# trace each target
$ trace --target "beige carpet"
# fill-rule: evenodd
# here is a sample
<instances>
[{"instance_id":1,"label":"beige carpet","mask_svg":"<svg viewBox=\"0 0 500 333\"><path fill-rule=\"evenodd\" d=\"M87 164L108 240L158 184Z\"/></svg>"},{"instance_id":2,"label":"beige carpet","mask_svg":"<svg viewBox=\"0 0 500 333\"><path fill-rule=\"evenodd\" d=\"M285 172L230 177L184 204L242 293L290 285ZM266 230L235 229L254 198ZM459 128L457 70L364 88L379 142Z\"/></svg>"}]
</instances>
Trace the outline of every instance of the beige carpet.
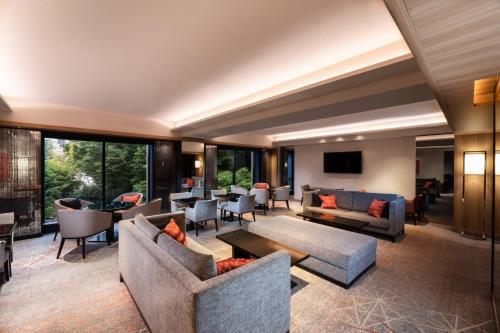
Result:
<instances>
[{"instance_id":1,"label":"beige carpet","mask_svg":"<svg viewBox=\"0 0 500 333\"><path fill-rule=\"evenodd\" d=\"M298 268L292 268L293 278L300 284L293 289L291 332L494 332L491 305L488 298L489 260L489 243L466 239L440 226L431 223L417 226L407 225L405 238L396 244L383 240L378 241L377 265L348 290L342 288ZM82 261L75 242L67 242L60 260L55 259L59 240L52 242L52 234L40 238L15 242L14 277L0 289L0 332L142 332L147 330L124 285L119 282L117 267L117 243L109 247L102 244L90 244L87 260ZM209 224L208 228L200 233L199 241L216 252L220 260L230 255L230 247L216 239L213 224ZM236 222L221 222L219 233L230 231L238 227ZM272 215L293 214L291 210L277 209ZM265 217L258 215L257 222ZM291 207L299 208L296 202Z\"/></svg>"}]
</instances>

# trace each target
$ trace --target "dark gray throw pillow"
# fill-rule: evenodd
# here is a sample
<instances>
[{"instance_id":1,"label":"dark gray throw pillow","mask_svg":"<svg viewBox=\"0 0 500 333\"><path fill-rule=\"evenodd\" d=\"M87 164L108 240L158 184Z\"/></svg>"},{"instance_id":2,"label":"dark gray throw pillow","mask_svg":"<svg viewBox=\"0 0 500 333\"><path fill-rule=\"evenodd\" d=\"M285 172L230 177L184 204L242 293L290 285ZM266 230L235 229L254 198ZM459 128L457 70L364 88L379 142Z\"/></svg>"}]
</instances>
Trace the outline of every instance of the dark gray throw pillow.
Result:
<instances>
[{"instance_id":1,"label":"dark gray throw pillow","mask_svg":"<svg viewBox=\"0 0 500 333\"><path fill-rule=\"evenodd\" d=\"M389 215L390 203L391 202L387 201L383 209L381 216L383 218L389 218Z\"/></svg>"},{"instance_id":2,"label":"dark gray throw pillow","mask_svg":"<svg viewBox=\"0 0 500 333\"><path fill-rule=\"evenodd\" d=\"M312 193L312 201L311 206L316 207L320 207L322 203L321 199L317 193Z\"/></svg>"},{"instance_id":3,"label":"dark gray throw pillow","mask_svg":"<svg viewBox=\"0 0 500 333\"><path fill-rule=\"evenodd\" d=\"M76 198L69 198L65 199L60 199L60 201L61 205L72 209L79 210L83 207L82 206L80 200Z\"/></svg>"}]
</instances>

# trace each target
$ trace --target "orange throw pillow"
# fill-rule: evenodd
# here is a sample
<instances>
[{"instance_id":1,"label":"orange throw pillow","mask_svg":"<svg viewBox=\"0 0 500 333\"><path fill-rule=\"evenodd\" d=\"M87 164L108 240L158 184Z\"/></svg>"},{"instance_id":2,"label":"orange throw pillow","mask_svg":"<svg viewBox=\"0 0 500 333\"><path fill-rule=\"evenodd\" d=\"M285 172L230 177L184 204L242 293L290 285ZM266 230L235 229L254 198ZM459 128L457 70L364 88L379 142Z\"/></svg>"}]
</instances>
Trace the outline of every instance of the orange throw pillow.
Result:
<instances>
[{"instance_id":1,"label":"orange throw pillow","mask_svg":"<svg viewBox=\"0 0 500 333\"><path fill-rule=\"evenodd\" d=\"M190 186L194 186L194 179L186 179L186 185Z\"/></svg>"},{"instance_id":2,"label":"orange throw pillow","mask_svg":"<svg viewBox=\"0 0 500 333\"><path fill-rule=\"evenodd\" d=\"M255 260L256 259L240 258L231 258L223 260L217 262L216 264L217 270L217 275L220 275L225 273L242 266Z\"/></svg>"},{"instance_id":3,"label":"orange throw pillow","mask_svg":"<svg viewBox=\"0 0 500 333\"><path fill-rule=\"evenodd\" d=\"M324 208L337 209L336 201L336 197L335 195L327 196L319 195L320 198L322 202L320 208Z\"/></svg>"},{"instance_id":4,"label":"orange throw pillow","mask_svg":"<svg viewBox=\"0 0 500 333\"><path fill-rule=\"evenodd\" d=\"M178 226L174 219L170 219L169 223L163 228L163 232L181 244L186 245L186 238L185 236Z\"/></svg>"},{"instance_id":5,"label":"orange throw pillow","mask_svg":"<svg viewBox=\"0 0 500 333\"><path fill-rule=\"evenodd\" d=\"M257 189L266 189L268 188L268 184L266 183L255 183L254 187Z\"/></svg>"},{"instance_id":6,"label":"orange throw pillow","mask_svg":"<svg viewBox=\"0 0 500 333\"><path fill-rule=\"evenodd\" d=\"M123 195L121 201L124 202L130 202L137 203L139 201L140 197L140 195Z\"/></svg>"},{"instance_id":7,"label":"orange throw pillow","mask_svg":"<svg viewBox=\"0 0 500 333\"><path fill-rule=\"evenodd\" d=\"M382 213L387 202L388 201L373 199L369 206L368 210L368 214L377 218L380 218L382 215Z\"/></svg>"}]
</instances>

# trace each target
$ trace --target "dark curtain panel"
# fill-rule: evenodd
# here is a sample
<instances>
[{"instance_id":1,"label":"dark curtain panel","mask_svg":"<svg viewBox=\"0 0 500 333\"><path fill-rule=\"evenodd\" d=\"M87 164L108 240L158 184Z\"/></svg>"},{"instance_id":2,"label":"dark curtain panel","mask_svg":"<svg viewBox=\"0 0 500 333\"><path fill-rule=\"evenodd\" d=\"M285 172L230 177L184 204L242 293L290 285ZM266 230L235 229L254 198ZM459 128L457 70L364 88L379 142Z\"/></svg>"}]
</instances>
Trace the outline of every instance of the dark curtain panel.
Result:
<instances>
[{"instance_id":1,"label":"dark curtain panel","mask_svg":"<svg viewBox=\"0 0 500 333\"><path fill-rule=\"evenodd\" d=\"M36 235L41 234L41 132L21 129L0 128L0 213L14 212L17 225L15 232L16 237Z\"/></svg>"},{"instance_id":2,"label":"dark curtain panel","mask_svg":"<svg viewBox=\"0 0 500 333\"><path fill-rule=\"evenodd\" d=\"M153 192L154 198L162 198L162 211L169 211L170 202L169 198L171 193L180 192L181 172L181 167L180 163L181 159L181 141L155 141L154 168L154 178Z\"/></svg>"},{"instance_id":3,"label":"dark curtain panel","mask_svg":"<svg viewBox=\"0 0 500 333\"><path fill-rule=\"evenodd\" d=\"M217 154L218 149L216 145L209 145L205 144L205 166L204 170L205 174L204 178L205 184L205 197L208 198L210 197L210 191L218 188L217 165L218 161L217 156L218 158L218 152Z\"/></svg>"}]
</instances>

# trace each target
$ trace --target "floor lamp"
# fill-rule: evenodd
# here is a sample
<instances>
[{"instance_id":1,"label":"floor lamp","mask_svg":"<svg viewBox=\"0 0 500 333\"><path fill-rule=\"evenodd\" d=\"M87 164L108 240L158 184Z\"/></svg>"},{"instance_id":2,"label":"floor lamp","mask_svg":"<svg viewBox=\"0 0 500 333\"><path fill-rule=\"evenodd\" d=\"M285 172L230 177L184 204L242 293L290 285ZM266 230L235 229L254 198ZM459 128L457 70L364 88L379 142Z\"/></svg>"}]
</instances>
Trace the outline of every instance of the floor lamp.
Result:
<instances>
[{"instance_id":1,"label":"floor lamp","mask_svg":"<svg viewBox=\"0 0 500 333\"><path fill-rule=\"evenodd\" d=\"M467 236L463 230L463 225L465 218L465 195L466 185L465 187L466 176L470 176L474 175L479 176L483 176L483 213L482 234L479 239L484 240L486 239L485 231L486 223L486 151L468 151L463 153L463 162L464 168L462 184L462 233L461 231L462 236Z\"/></svg>"}]
</instances>

